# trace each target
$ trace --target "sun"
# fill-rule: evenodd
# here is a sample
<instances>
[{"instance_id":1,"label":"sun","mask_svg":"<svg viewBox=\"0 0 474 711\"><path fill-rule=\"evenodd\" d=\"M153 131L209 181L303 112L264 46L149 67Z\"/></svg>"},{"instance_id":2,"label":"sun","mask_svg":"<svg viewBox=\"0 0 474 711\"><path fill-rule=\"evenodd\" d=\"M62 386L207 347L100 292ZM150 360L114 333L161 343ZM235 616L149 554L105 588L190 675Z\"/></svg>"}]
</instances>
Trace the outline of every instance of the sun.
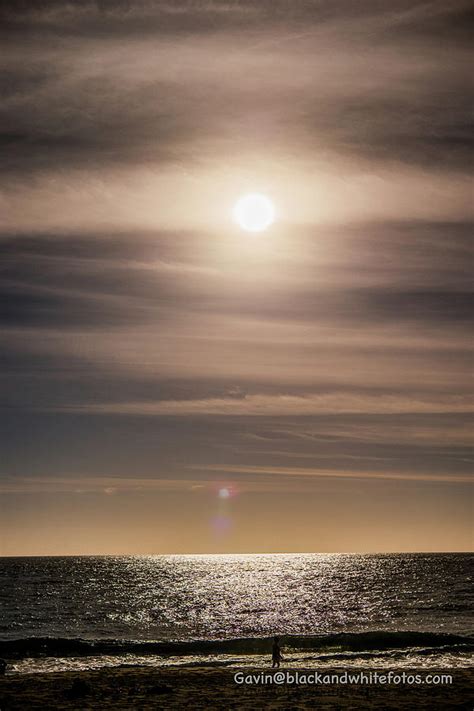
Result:
<instances>
[{"instance_id":1,"label":"sun","mask_svg":"<svg viewBox=\"0 0 474 711\"><path fill-rule=\"evenodd\" d=\"M244 230L250 232L260 232L265 230L275 221L275 208L272 202L267 196L257 193L252 193L243 196L238 200L233 209L233 216L238 225Z\"/></svg>"}]
</instances>

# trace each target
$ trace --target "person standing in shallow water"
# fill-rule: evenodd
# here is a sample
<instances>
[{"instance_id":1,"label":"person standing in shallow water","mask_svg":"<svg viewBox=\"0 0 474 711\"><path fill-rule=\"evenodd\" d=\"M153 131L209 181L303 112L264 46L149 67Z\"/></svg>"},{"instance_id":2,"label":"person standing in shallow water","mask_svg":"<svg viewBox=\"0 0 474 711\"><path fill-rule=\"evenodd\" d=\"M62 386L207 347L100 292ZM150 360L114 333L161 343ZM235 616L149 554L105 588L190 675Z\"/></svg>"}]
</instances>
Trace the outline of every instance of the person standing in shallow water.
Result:
<instances>
[{"instance_id":1,"label":"person standing in shallow water","mask_svg":"<svg viewBox=\"0 0 474 711\"><path fill-rule=\"evenodd\" d=\"M279 642L280 638L275 635L272 647L272 668L279 667L280 663L283 659Z\"/></svg>"}]
</instances>

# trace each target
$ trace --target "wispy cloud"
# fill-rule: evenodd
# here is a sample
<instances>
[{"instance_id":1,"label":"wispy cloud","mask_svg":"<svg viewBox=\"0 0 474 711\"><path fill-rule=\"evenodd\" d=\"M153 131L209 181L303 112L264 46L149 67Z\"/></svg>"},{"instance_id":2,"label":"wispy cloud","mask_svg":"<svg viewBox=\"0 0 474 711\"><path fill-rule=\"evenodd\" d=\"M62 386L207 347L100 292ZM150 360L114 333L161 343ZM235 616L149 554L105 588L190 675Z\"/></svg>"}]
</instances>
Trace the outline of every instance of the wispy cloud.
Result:
<instances>
[{"instance_id":1,"label":"wispy cloud","mask_svg":"<svg viewBox=\"0 0 474 711\"><path fill-rule=\"evenodd\" d=\"M336 509L350 487L402 492L413 480L425 493L412 504L423 509L431 491L435 516L427 515L428 531L441 510L462 510L461 485L451 488L438 483L464 484L468 475L471 403L467 386L472 374L472 218L469 2L346 0L227 0L102 0L73 3L62 0L26 0L0 5L1 68L0 163L5 180L0 190L1 491L15 495L44 492L74 497L86 493L111 506L135 493L190 497L209 491L219 479L236 479L245 492L309 492L313 485L332 488ZM256 190L267 193L276 204L278 220L268 233L243 235L231 221L231 208L238 195Z\"/></svg>"},{"instance_id":2,"label":"wispy cloud","mask_svg":"<svg viewBox=\"0 0 474 711\"><path fill-rule=\"evenodd\" d=\"M394 472L364 472L325 470L312 467L255 466L249 465L223 465L206 465L206 471L215 471L227 474L261 475L270 476L298 477L342 479L357 479L390 480L459 483L472 482L472 477L466 475L448 474L442 475L434 474ZM201 469L198 465L190 468Z\"/></svg>"},{"instance_id":3,"label":"wispy cloud","mask_svg":"<svg viewBox=\"0 0 474 711\"><path fill-rule=\"evenodd\" d=\"M38 493L47 494L100 494L110 496L117 494L125 494L133 492L188 491L194 490L202 485L195 479L179 479L127 477L91 477L82 475L78 477L46 477L42 476L32 477L25 476L7 477L0 481L0 493L5 494L25 493L32 494Z\"/></svg>"},{"instance_id":4,"label":"wispy cloud","mask_svg":"<svg viewBox=\"0 0 474 711\"><path fill-rule=\"evenodd\" d=\"M465 178L470 169L469 95L468 44L464 37L469 5L461 1L441 7L439 2L402 2L386 8L369 0L355 4L346 2L252 3L102 3L27 2L3 8L5 95L0 115L0 141L3 171L12 177L1 194L11 217L3 216L6 226L62 225L154 224L154 210L178 227L191 223L217 226L214 220L200 209L199 198L231 199L233 191L250 179L266 180L277 191L290 182L301 197L286 213L345 220L377 211L383 205L385 214L444 215L452 219L469 213L469 186Z\"/></svg>"},{"instance_id":5,"label":"wispy cloud","mask_svg":"<svg viewBox=\"0 0 474 711\"><path fill-rule=\"evenodd\" d=\"M72 405L59 408L58 411L90 414L118 415L123 414L148 416L171 415L183 416L198 415L242 416L299 416L348 413L357 414L448 413L472 413L473 405L470 397L448 395L437 399L418 399L381 393L373 396L342 393L309 394L305 396L285 395L250 395L242 397L220 398L201 400L189 400L95 403L76 406Z\"/></svg>"}]
</instances>

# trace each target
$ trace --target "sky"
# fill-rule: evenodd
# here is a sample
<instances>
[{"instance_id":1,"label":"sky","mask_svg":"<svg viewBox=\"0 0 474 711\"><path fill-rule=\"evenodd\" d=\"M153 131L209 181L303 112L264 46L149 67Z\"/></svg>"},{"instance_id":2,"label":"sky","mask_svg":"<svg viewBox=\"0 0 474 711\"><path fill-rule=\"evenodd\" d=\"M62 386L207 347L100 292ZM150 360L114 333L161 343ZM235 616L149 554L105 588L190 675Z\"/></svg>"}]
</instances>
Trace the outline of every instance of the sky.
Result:
<instances>
[{"instance_id":1,"label":"sky","mask_svg":"<svg viewBox=\"0 0 474 711\"><path fill-rule=\"evenodd\" d=\"M471 318L472 136L468 24L473 10L465 1L287 0L126 0L72 3L61 0L23 0L0 5L1 70L0 163L3 179L0 189L0 555L137 554L161 553L463 551L472 549ZM231 217L238 197L254 191L267 195L276 208L275 224L259 234L243 232Z\"/></svg>"}]
</instances>

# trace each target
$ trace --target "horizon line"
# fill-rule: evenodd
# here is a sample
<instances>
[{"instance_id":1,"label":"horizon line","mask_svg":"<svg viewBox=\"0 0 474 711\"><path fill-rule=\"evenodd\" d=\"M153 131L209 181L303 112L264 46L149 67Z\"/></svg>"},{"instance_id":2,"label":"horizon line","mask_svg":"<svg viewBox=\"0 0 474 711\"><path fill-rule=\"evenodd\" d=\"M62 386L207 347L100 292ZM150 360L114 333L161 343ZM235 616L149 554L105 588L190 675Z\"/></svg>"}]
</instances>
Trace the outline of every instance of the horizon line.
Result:
<instances>
[{"instance_id":1,"label":"horizon line","mask_svg":"<svg viewBox=\"0 0 474 711\"><path fill-rule=\"evenodd\" d=\"M301 551L263 552L235 552L229 553L223 552L201 553L106 553L89 553L81 554L77 553L59 554L38 554L0 555L0 559L15 558L41 558L114 557L213 557L225 556L227 557L250 556L272 556L303 555L426 555L474 555L474 550L457 550L435 551L424 550L408 551L396 551L389 550L385 551Z\"/></svg>"}]
</instances>

